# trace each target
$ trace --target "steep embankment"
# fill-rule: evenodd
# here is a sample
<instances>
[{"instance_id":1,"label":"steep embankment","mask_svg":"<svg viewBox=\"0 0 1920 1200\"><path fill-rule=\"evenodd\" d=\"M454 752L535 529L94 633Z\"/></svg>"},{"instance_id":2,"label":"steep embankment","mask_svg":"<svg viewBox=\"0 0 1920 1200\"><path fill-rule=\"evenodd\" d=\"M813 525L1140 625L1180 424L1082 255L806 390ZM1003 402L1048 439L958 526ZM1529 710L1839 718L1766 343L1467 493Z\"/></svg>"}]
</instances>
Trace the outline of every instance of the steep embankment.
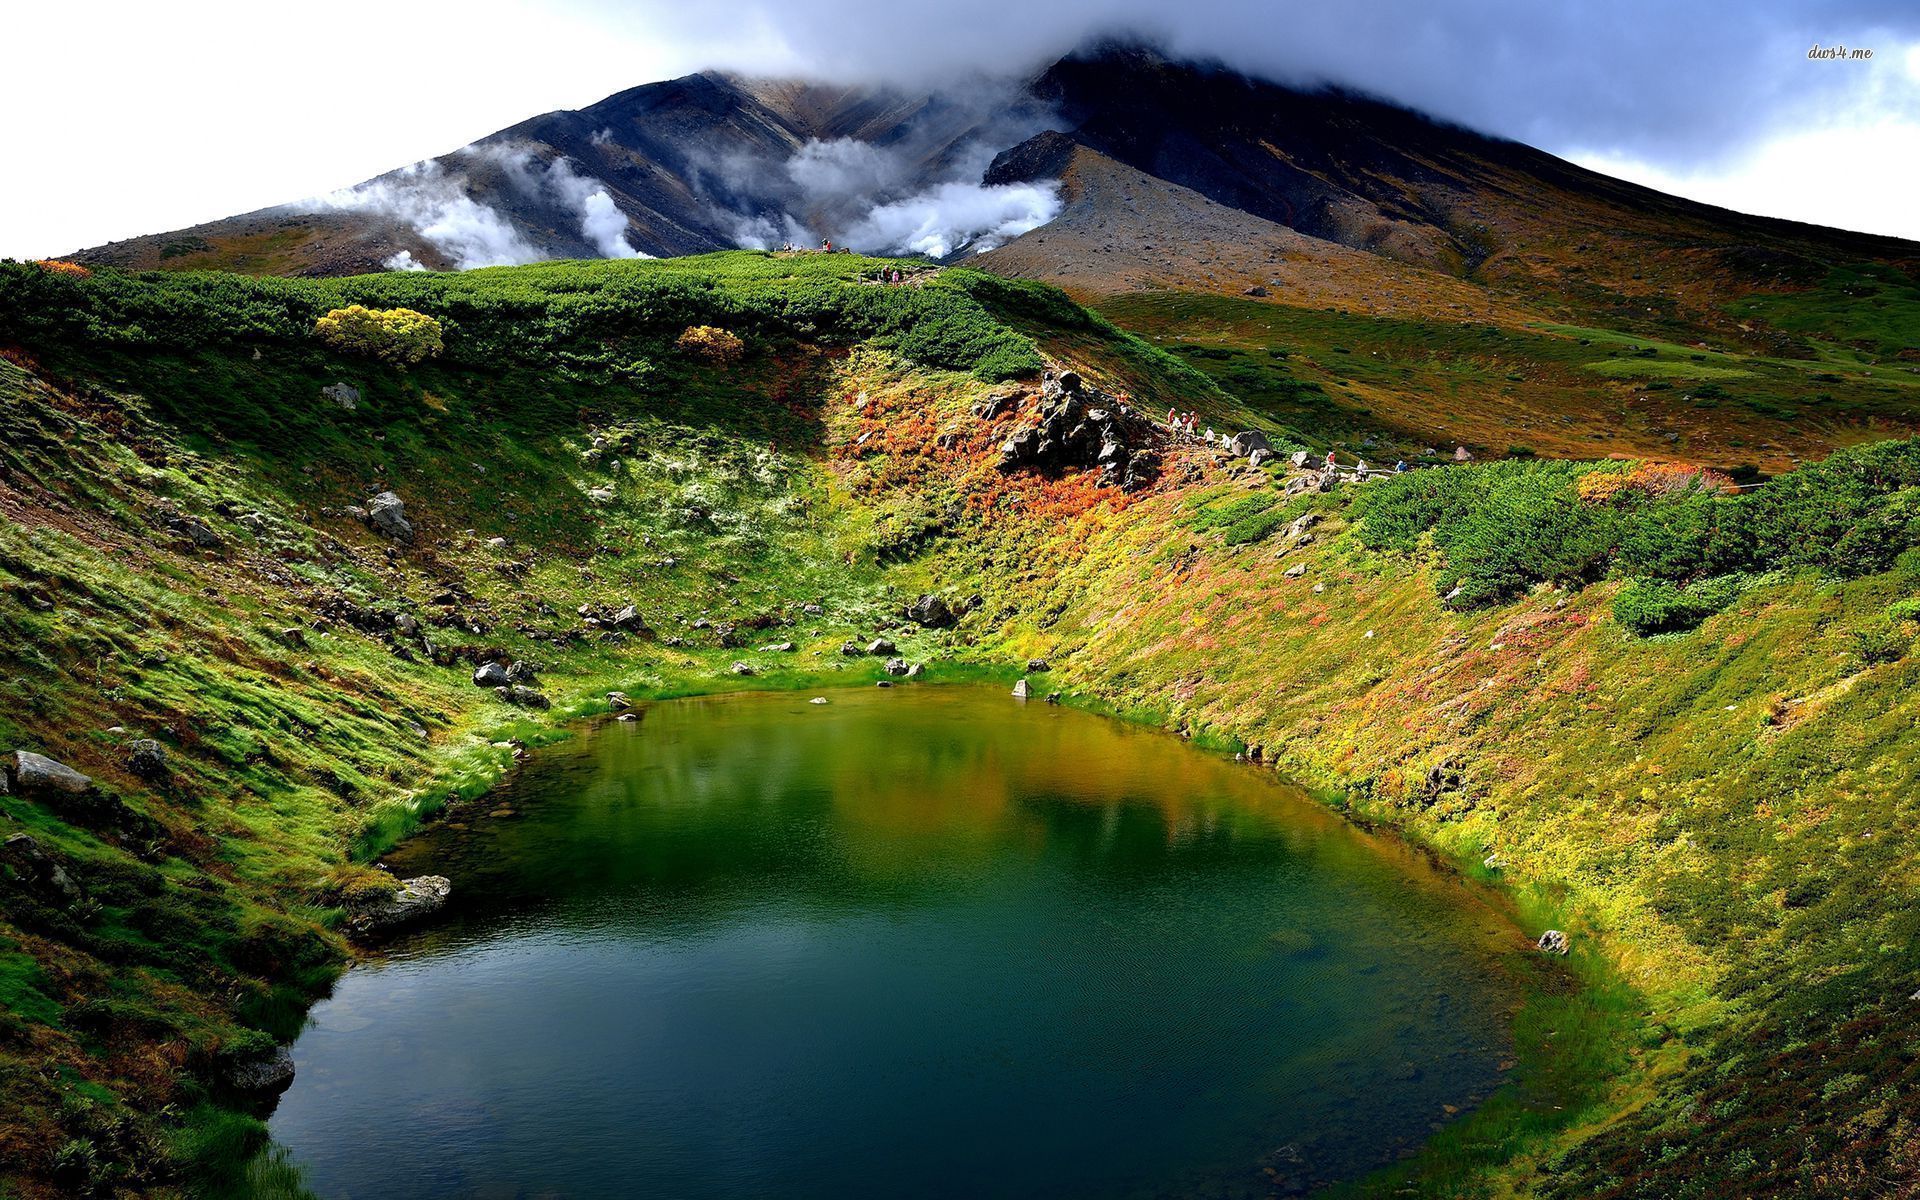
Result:
<instances>
[{"instance_id":1,"label":"steep embankment","mask_svg":"<svg viewBox=\"0 0 1920 1200\"><path fill-rule=\"evenodd\" d=\"M1696 476L1551 464L1439 469L1365 493L1286 490L1282 475L1196 444L1167 444L1128 416L1113 428L1142 473L1102 472L1099 439L1073 433L1001 471L1002 445L1052 412L1091 422L1117 398L1037 396L1043 354L1162 405L1245 419L1208 381L1040 288L951 270L915 289L875 286L863 259L740 256L317 282L0 270L1 505L0 742L69 762L97 786L0 795L13 843L0 878L0 1157L19 1196L195 1192L258 1145L242 1083L339 965L346 912L393 888L364 864L414 823L476 791L604 694L871 681L885 658L841 651L883 635L937 679L1047 656L1035 685L1235 747L1335 789L1357 814L1398 824L1512 889L1528 919L1569 929L1583 993L1543 997L1522 1017L1520 1082L1412 1167L1429 1191L1626 1195L1899 1194L1915 1189L1915 886L1911 640L1913 450L1872 451L1733 501ZM347 302L407 307L440 321L443 353L407 368L329 350L310 335L317 317ZM514 707L469 679L485 661L529 663L552 709ZM922 590L941 592L961 615L922 627L901 611ZM411 537L365 502L385 490L402 500ZM1642 626L1704 624L1649 639L1629 632L1615 612Z\"/></svg>"}]
</instances>

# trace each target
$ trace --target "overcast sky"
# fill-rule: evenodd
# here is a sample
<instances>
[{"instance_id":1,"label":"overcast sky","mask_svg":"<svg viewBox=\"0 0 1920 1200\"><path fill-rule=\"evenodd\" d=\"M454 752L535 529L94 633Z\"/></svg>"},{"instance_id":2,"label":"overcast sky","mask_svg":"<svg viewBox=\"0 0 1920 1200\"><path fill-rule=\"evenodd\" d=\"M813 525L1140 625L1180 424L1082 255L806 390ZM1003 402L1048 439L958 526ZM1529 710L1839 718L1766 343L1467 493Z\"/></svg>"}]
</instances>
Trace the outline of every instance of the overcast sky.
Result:
<instances>
[{"instance_id":1,"label":"overcast sky","mask_svg":"<svg viewBox=\"0 0 1920 1200\"><path fill-rule=\"evenodd\" d=\"M1097 33L1128 30L1286 82L1343 82L1657 187L1738 209L1920 239L1920 0L1690 0L1339 0L693 0L334 0L303 6L243 0L6 0L0 7L6 186L0 188L0 255L42 256L311 196L453 148L538 112L583 106L623 88L711 66L922 83L956 71L1025 71ZM1868 60L1808 60L1813 46L1871 50Z\"/></svg>"}]
</instances>

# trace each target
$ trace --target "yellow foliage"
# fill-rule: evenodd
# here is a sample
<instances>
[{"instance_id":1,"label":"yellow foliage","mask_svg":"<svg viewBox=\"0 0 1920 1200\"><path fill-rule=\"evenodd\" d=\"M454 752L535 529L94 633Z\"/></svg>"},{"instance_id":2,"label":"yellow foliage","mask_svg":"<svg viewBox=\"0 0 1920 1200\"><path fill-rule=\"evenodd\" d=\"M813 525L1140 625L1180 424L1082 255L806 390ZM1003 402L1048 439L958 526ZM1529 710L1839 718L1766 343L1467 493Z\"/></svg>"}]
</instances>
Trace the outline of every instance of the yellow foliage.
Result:
<instances>
[{"instance_id":1,"label":"yellow foliage","mask_svg":"<svg viewBox=\"0 0 1920 1200\"><path fill-rule=\"evenodd\" d=\"M736 362L744 355L745 343L739 336L723 328L702 325L687 328L677 339L675 345L681 352L710 363L723 365Z\"/></svg>"},{"instance_id":2,"label":"yellow foliage","mask_svg":"<svg viewBox=\"0 0 1920 1200\"><path fill-rule=\"evenodd\" d=\"M332 310L315 323L314 334L329 346L344 353L353 353L403 365L410 365L438 355L443 350L442 327L435 318L410 309L371 310L359 304Z\"/></svg>"}]
</instances>

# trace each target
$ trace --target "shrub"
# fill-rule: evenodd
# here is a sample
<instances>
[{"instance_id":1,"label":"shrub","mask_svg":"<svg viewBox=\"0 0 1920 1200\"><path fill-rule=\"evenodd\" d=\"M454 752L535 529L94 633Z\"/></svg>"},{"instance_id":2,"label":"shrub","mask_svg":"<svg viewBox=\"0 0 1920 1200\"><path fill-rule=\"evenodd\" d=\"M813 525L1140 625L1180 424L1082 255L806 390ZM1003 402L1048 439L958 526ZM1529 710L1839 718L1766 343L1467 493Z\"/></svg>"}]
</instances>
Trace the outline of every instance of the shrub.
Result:
<instances>
[{"instance_id":1,"label":"shrub","mask_svg":"<svg viewBox=\"0 0 1920 1200\"><path fill-rule=\"evenodd\" d=\"M1730 576L1679 586L1665 580L1635 579L1616 596L1612 609L1615 619L1632 632L1642 636L1690 630L1731 603L1747 582L1744 578Z\"/></svg>"},{"instance_id":2,"label":"shrub","mask_svg":"<svg viewBox=\"0 0 1920 1200\"><path fill-rule=\"evenodd\" d=\"M81 278L90 277L92 273L88 268L78 263L62 260L49 259L37 261L37 265L44 270L57 274Z\"/></svg>"},{"instance_id":3,"label":"shrub","mask_svg":"<svg viewBox=\"0 0 1920 1200\"><path fill-rule=\"evenodd\" d=\"M408 308L377 310L357 304L331 310L315 322L313 334L330 347L344 353L356 354L400 365L411 365L439 355L444 348L441 323L434 318Z\"/></svg>"},{"instance_id":4,"label":"shrub","mask_svg":"<svg viewBox=\"0 0 1920 1200\"><path fill-rule=\"evenodd\" d=\"M739 361L745 353L745 342L737 335L726 329L709 325L699 325L686 328L675 341L675 347L682 353L713 365L728 365Z\"/></svg>"}]
</instances>

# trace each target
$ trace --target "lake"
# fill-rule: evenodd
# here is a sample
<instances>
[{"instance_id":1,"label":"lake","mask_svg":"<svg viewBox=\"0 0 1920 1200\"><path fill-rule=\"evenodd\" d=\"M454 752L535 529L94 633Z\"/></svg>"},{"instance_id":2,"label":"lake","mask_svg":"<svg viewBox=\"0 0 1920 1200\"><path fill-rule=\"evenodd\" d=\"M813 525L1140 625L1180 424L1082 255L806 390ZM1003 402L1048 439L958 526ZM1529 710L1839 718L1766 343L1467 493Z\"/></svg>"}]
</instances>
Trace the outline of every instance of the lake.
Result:
<instances>
[{"instance_id":1,"label":"lake","mask_svg":"<svg viewBox=\"0 0 1920 1200\"><path fill-rule=\"evenodd\" d=\"M322 1198L713 1197L1246 1197L1294 1194L1391 1163L1501 1084L1523 940L1499 912L1398 841L1361 832L1260 767L1198 750L1164 733L976 688L904 687L807 695L755 695L661 702L535 754L513 781L388 857L398 875L447 874L456 890L446 913L349 970L293 1048L298 1074L270 1123Z\"/></svg>"}]
</instances>

